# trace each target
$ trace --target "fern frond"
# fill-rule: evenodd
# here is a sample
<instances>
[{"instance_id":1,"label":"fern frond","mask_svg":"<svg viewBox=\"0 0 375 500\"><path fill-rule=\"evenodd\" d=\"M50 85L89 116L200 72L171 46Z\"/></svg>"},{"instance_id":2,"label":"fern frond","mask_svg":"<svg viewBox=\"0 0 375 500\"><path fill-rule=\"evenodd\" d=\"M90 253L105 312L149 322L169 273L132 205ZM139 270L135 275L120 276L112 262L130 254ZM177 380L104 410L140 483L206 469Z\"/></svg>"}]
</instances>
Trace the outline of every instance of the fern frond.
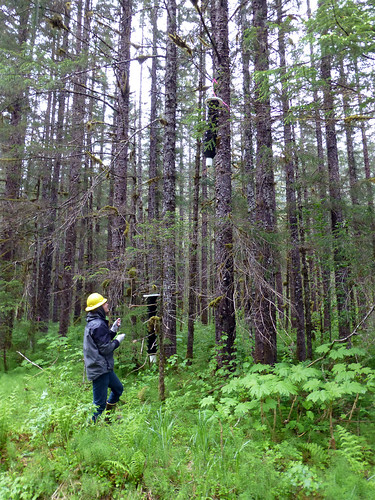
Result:
<instances>
[{"instance_id":1,"label":"fern frond","mask_svg":"<svg viewBox=\"0 0 375 500\"><path fill-rule=\"evenodd\" d=\"M346 459L355 470L363 470L369 467L366 458L366 447L361 439L357 436L353 434L343 427L339 425L336 426L336 431L338 435L338 441L339 447L338 452L346 458Z\"/></svg>"},{"instance_id":2,"label":"fern frond","mask_svg":"<svg viewBox=\"0 0 375 500\"><path fill-rule=\"evenodd\" d=\"M311 443L302 443L302 448L308 452L310 456L311 460L312 463L317 466L321 466L327 463L328 457L327 450L318 444L314 442Z\"/></svg>"},{"instance_id":3,"label":"fern frond","mask_svg":"<svg viewBox=\"0 0 375 500\"><path fill-rule=\"evenodd\" d=\"M139 450L137 450L133 455L129 465L129 471L131 476L133 480L139 481L142 477L144 472L146 460L144 454Z\"/></svg>"},{"instance_id":4,"label":"fern frond","mask_svg":"<svg viewBox=\"0 0 375 500\"><path fill-rule=\"evenodd\" d=\"M116 473L121 472L125 474L126 476L129 475L129 471L127 466L121 462L114 460L107 460L102 463L102 466L110 470L112 471L110 472Z\"/></svg>"}]
</instances>

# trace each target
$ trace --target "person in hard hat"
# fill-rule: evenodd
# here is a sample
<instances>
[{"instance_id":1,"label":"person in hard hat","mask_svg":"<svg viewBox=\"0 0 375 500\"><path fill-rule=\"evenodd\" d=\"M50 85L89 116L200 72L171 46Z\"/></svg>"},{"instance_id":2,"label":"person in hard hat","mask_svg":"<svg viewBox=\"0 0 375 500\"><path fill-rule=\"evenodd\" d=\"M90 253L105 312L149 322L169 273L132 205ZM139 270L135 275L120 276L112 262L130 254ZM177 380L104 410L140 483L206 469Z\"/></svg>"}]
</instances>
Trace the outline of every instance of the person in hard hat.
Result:
<instances>
[{"instance_id":1,"label":"person in hard hat","mask_svg":"<svg viewBox=\"0 0 375 500\"><path fill-rule=\"evenodd\" d=\"M87 299L87 322L84 333L83 348L85 366L88 380L92 381L93 387L93 401L96 408L93 417L94 423L105 410L110 411L114 410L116 405L123 391L123 386L116 374L114 372L114 360L113 353L125 338L125 334L120 334L116 336L121 323L121 319L117 318L110 330L106 316L109 311L109 305L106 298L98 293L92 293ZM108 398L108 389L112 390Z\"/></svg>"}]
</instances>

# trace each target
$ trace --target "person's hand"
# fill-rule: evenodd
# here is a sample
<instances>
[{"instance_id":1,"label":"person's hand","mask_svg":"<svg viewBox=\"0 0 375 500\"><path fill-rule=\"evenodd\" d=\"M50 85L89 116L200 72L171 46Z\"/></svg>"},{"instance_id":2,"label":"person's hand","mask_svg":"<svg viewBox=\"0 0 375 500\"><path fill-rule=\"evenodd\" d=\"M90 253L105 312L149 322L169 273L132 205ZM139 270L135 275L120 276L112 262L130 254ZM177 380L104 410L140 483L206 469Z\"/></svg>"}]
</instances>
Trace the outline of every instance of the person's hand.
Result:
<instances>
[{"instance_id":1,"label":"person's hand","mask_svg":"<svg viewBox=\"0 0 375 500\"><path fill-rule=\"evenodd\" d=\"M121 320L119 317L113 324L111 328L111 331L115 332L116 334L121 324Z\"/></svg>"},{"instance_id":2,"label":"person's hand","mask_svg":"<svg viewBox=\"0 0 375 500\"><path fill-rule=\"evenodd\" d=\"M116 337L116 341L117 339L120 345L121 343L124 339L126 335L124 334L120 334Z\"/></svg>"}]
</instances>

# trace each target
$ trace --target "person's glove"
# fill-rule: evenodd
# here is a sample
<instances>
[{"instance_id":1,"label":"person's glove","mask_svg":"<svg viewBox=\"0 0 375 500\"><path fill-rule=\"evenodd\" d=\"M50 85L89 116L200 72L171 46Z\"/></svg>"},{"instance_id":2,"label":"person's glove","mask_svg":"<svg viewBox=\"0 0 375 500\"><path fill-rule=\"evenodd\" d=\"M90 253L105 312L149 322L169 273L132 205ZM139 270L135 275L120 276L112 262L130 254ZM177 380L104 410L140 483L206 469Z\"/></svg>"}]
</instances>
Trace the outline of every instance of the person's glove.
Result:
<instances>
[{"instance_id":1,"label":"person's glove","mask_svg":"<svg viewBox=\"0 0 375 500\"><path fill-rule=\"evenodd\" d=\"M120 334L116 337L116 341L117 339L120 345L121 343L124 339L126 335L124 334Z\"/></svg>"},{"instance_id":2,"label":"person's glove","mask_svg":"<svg viewBox=\"0 0 375 500\"><path fill-rule=\"evenodd\" d=\"M111 328L111 331L115 332L116 334L121 324L121 320L119 317L113 324Z\"/></svg>"}]
</instances>

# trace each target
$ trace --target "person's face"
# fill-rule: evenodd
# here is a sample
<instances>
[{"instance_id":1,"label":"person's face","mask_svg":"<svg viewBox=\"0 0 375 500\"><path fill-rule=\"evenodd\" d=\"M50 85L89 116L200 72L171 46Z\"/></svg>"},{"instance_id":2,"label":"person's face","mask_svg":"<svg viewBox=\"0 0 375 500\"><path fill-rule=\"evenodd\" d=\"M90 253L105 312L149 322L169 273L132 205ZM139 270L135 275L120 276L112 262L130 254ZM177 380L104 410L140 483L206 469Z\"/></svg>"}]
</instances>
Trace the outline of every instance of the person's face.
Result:
<instances>
[{"instance_id":1,"label":"person's face","mask_svg":"<svg viewBox=\"0 0 375 500\"><path fill-rule=\"evenodd\" d=\"M109 312L109 306L108 302L107 302L103 304L103 308L106 314L110 313Z\"/></svg>"}]
</instances>

